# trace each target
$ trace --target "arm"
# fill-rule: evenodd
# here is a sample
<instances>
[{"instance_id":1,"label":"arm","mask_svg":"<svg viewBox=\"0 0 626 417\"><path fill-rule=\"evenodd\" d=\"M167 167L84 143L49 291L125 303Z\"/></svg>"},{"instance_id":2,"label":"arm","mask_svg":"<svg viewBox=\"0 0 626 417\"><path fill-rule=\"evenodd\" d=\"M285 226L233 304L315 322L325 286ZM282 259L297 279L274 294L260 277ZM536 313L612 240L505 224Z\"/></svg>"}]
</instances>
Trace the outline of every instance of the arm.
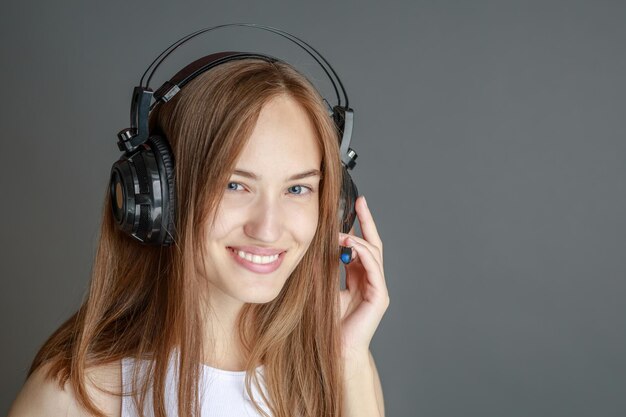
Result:
<instances>
[{"instance_id":1,"label":"arm","mask_svg":"<svg viewBox=\"0 0 626 417\"><path fill-rule=\"evenodd\" d=\"M376 392L376 397L378 405L379 412L381 417L385 416L384 408L384 404L383 393L380 379L374 360L370 350L369 355L370 359L370 363L373 369L374 373L374 381Z\"/></svg>"},{"instance_id":2,"label":"arm","mask_svg":"<svg viewBox=\"0 0 626 417\"><path fill-rule=\"evenodd\" d=\"M345 397L343 411L346 417L384 417L384 405L382 389L375 363L372 355L370 351L366 354L352 357L346 360L345 364L344 381Z\"/></svg>"}]
</instances>

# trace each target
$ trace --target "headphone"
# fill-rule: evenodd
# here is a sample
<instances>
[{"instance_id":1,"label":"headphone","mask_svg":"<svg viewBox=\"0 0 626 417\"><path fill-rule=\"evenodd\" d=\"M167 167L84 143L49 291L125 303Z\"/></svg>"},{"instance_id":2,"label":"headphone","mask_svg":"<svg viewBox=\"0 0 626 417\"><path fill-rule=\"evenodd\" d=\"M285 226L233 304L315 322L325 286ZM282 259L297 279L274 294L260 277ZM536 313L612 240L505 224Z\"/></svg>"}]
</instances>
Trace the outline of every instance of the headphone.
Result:
<instances>
[{"instance_id":1,"label":"headphone","mask_svg":"<svg viewBox=\"0 0 626 417\"><path fill-rule=\"evenodd\" d=\"M271 56L259 53L237 52L230 51L214 53L190 63L154 92L149 86L150 81L159 65L180 45L201 34L222 28L235 26L255 28L277 34L300 46L321 66L333 85L338 103L332 107L324 99L337 130L342 167L342 183L339 212L340 229L345 233L349 232L355 220L355 206L358 190L348 171L355 168L357 153L349 147L352 133L353 121L353 111L348 104L348 98L340 79L327 61L310 45L288 33L272 27L246 23L232 23L201 29L182 38L171 45L158 56L145 71L138 86L134 88L131 101L130 120L131 127L118 132L118 147L124 154L112 165L109 188L111 207L117 227L143 244L169 246L175 241L176 199L174 174L175 159L166 136L149 133L148 114L159 103L168 101L188 83L202 73L223 63L239 59L256 58L272 62L285 62ZM342 105L337 86L330 73L335 77L345 98L345 105ZM154 66L144 86L143 81L149 70ZM156 101L151 105L153 97Z\"/></svg>"}]
</instances>

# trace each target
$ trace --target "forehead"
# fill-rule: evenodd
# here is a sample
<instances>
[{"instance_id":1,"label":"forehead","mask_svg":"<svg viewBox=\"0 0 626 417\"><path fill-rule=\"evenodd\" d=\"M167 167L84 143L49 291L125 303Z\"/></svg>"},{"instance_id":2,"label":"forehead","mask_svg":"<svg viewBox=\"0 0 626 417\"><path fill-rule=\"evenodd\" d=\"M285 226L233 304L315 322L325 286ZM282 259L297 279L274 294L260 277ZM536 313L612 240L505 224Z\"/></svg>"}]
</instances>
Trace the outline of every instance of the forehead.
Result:
<instances>
[{"instance_id":1,"label":"forehead","mask_svg":"<svg viewBox=\"0 0 626 417\"><path fill-rule=\"evenodd\" d=\"M319 169L322 155L317 136L314 126L304 109L293 99L287 96L278 96L266 103L260 112L257 122L247 143L237 161L236 168L251 171L263 177L286 177L294 173L309 169Z\"/></svg>"}]
</instances>

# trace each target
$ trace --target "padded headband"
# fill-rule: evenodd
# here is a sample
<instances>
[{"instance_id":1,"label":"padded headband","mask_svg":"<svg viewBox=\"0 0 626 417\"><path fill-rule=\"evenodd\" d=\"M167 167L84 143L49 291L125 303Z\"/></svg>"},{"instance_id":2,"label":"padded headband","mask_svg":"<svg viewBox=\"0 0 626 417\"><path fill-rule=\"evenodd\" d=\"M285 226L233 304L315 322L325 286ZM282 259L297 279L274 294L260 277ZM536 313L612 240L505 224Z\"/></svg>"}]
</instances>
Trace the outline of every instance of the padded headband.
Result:
<instances>
[{"instance_id":1,"label":"padded headband","mask_svg":"<svg viewBox=\"0 0 626 417\"><path fill-rule=\"evenodd\" d=\"M155 91L154 95L155 103L152 104L151 109L160 101L167 102L182 88L189 82L201 74L216 66L228 61L241 59L254 58L265 60L269 62L274 62L281 61L276 58L267 55L255 53L231 52L219 52L201 58L191 63L182 69Z\"/></svg>"}]
</instances>

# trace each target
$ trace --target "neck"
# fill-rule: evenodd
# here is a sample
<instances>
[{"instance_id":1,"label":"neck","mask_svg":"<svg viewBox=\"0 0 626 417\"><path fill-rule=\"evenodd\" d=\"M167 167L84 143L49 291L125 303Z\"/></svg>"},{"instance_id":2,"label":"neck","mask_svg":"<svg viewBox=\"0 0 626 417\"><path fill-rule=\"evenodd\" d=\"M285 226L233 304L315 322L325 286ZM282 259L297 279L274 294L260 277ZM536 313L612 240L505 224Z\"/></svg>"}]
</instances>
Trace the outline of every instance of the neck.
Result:
<instances>
[{"instance_id":1,"label":"neck","mask_svg":"<svg viewBox=\"0 0 626 417\"><path fill-rule=\"evenodd\" d=\"M233 299L229 297L210 296L207 305L205 312L204 337L205 345L204 362L208 365L215 368L231 371L240 371L244 369L245 365L245 360L236 325L237 319L243 306L242 302Z\"/></svg>"}]
</instances>

